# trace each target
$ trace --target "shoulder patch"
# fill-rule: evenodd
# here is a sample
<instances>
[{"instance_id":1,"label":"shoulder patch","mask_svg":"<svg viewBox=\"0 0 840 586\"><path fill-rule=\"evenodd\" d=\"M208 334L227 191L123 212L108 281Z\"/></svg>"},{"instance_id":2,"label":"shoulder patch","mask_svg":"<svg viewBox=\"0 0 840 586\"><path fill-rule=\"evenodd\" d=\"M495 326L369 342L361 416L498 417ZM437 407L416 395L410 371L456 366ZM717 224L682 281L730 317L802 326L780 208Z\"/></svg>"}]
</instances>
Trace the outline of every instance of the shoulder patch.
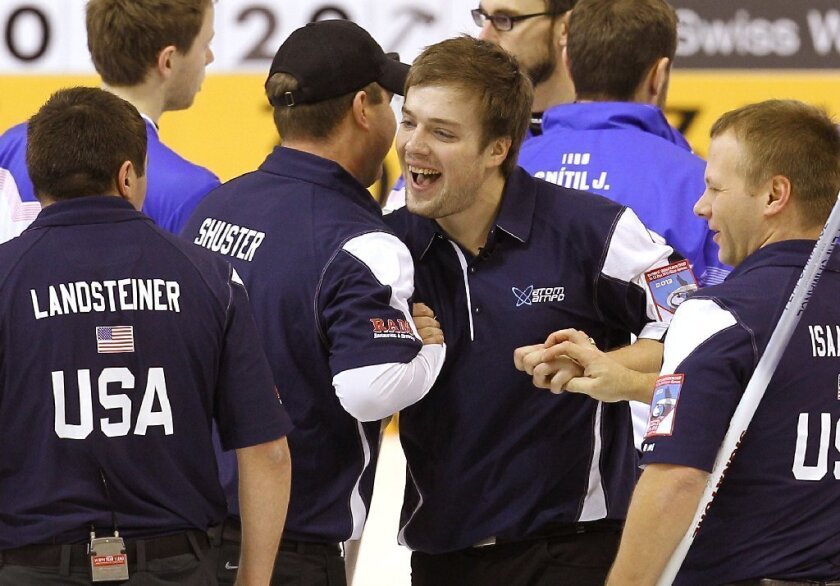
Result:
<instances>
[{"instance_id":1,"label":"shoulder patch","mask_svg":"<svg viewBox=\"0 0 840 586\"><path fill-rule=\"evenodd\" d=\"M672 317L678 307L693 293L698 289L697 282L687 260L681 260L659 268L645 272L645 281L655 302L659 318L663 319Z\"/></svg>"},{"instance_id":2,"label":"shoulder patch","mask_svg":"<svg viewBox=\"0 0 840 586\"><path fill-rule=\"evenodd\" d=\"M671 436L674 428L674 418L676 413L677 405L684 378L684 374L661 375L656 382L650 412L648 425L645 435L645 440L657 436Z\"/></svg>"}]
</instances>

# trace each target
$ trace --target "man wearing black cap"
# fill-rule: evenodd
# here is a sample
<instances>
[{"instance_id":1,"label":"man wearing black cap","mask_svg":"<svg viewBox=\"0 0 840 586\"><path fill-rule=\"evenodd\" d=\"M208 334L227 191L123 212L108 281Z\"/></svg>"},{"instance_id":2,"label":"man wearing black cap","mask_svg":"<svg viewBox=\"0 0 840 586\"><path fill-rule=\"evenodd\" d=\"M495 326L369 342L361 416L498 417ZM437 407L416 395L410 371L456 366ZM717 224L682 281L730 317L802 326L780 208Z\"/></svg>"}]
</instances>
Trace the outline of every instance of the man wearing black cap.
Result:
<instances>
[{"instance_id":1,"label":"man wearing black cap","mask_svg":"<svg viewBox=\"0 0 840 586\"><path fill-rule=\"evenodd\" d=\"M274 574L274 584L345 584L344 566L339 543L360 538L372 495L379 437L379 420L419 400L429 391L446 356L442 333L430 310L420 307L413 319L408 302L413 293L413 264L408 250L384 223L378 205L365 188L376 181L395 134L396 120L389 104L392 93L402 94L408 67L387 57L368 33L349 21L321 21L296 30L277 51L265 86L283 142L256 171L231 181L209 195L196 210L182 233L198 244L227 256L245 281L283 403L296 426L288 438L294 467L289 512ZM229 504L232 515L239 512L234 493ZM237 558L233 556L219 562L231 568Z\"/></svg>"}]
</instances>

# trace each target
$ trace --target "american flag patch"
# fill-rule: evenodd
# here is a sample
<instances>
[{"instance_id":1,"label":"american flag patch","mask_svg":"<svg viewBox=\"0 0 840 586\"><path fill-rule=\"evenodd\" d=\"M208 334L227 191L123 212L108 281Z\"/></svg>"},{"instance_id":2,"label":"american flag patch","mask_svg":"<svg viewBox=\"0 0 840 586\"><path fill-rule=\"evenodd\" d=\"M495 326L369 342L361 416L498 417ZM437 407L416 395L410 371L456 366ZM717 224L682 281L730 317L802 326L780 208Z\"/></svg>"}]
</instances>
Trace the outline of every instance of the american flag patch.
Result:
<instances>
[{"instance_id":1,"label":"american flag patch","mask_svg":"<svg viewBox=\"0 0 840 586\"><path fill-rule=\"evenodd\" d=\"M97 353L127 353L135 351L134 346L133 326L101 326L96 327Z\"/></svg>"}]
</instances>

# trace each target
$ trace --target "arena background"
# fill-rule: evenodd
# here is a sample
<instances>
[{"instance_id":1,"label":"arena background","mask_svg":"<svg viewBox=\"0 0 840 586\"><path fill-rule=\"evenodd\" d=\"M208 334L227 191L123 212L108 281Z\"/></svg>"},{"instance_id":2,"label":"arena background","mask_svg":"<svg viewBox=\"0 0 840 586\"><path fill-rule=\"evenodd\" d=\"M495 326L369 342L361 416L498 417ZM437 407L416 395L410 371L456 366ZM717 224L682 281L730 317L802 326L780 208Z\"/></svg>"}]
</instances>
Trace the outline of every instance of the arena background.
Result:
<instances>
[{"instance_id":1,"label":"arena background","mask_svg":"<svg viewBox=\"0 0 840 586\"><path fill-rule=\"evenodd\" d=\"M166 113L161 121L161 137L179 153L215 171L224 181L256 167L277 140L261 85L275 50L291 31L313 19L348 17L370 30L387 51L399 51L405 60L413 59L424 45L461 33L477 33L468 12L477 5L477 0L389 0L292 1L220 0L216 5L216 35L213 46L216 57L194 107L184 112ZM840 8L835 0L792 2L785 0L673 0L681 19L680 44L671 85L668 114L673 124L682 130L699 155L706 153L708 127L719 114L742 104L771 97L796 98L826 106L832 112L840 115ZM72 85L97 83L87 52L84 19L85 0L0 0L0 131L29 117L54 89ZM388 180L396 178L396 163L390 158Z\"/></svg>"},{"instance_id":2,"label":"arena background","mask_svg":"<svg viewBox=\"0 0 840 586\"><path fill-rule=\"evenodd\" d=\"M216 57L193 109L165 114L160 122L163 140L189 159L206 166L226 180L255 168L278 140L263 93L264 77L276 48L291 31L309 21L326 18L350 18L368 29L387 51L399 51L405 60L412 60L425 45L459 33L477 33L468 12L479 0L379 0L295 1L219 0L216 5L216 35L213 46ZM668 115L673 124L682 130L699 155L706 152L710 124L723 112L746 103L769 98L795 98L824 106L836 116L840 116L840 9L836 0L671 0L680 15L680 43L670 89ZM84 0L0 0L0 132L28 118L58 87L98 84L87 53L84 20ZM355 586L408 584L408 552L395 545L397 514L402 491L403 461L394 433L386 434L373 507L354 582ZM394 180L398 172L393 153L388 160L386 182Z\"/></svg>"}]
</instances>

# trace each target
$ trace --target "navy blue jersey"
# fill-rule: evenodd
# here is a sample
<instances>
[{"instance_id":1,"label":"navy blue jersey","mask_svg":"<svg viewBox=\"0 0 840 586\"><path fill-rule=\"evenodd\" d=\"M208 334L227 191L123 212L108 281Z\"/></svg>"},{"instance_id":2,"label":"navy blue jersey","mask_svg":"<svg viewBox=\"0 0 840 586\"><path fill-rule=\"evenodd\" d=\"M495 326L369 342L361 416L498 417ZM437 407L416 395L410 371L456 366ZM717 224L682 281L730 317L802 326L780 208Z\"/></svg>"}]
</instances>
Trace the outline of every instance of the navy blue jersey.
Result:
<instances>
[{"instance_id":1,"label":"navy blue jersey","mask_svg":"<svg viewBox=\"0 0 840 586\"><path fill-rule=\"evenodd\" d=\"M692 153L684 138L668 124L661 111L654 106L629 103L598 102L560 105L546 111L543 118L543 133L524 142L518 162L536 177L567 187L594 192L632 208L646 226L664 238L668 244L690 261L701 286L721 282L730 269L718 260L718 249L705 222L693 214L693 206L704 190L704 161Z\"/></svg>"},{"instance_id":2,"label":"navy blue jersey","mask_svg":"<svg viewBox=\"0 0 840 586\"><path fill-rule=\"evenodd\" d=\"M211 420L215 419L226 448L246 447L276 439L289 431L291 424L277 398L268 364L259 344L245 289L228 263L154 226L150 220L118 197L94 196L50 204L21 236L0 247L0 465L0 550L36 543L69 543L87 540L91 524L99 531L110 531L112 509L122 536L141 537L209 527L224 518L226 509L211 442ZM107 493L100 475L106 477Z\"/></svg>"},{"instance_id":3,"label":"navy blue jersey","mask_svg":"<svg viewBox=\"0 0 840 586\"><path fill-rule=\"evenodd\" d=\"M557 396L534 387L530 377L514 368L513 353L516 347L542 342L553 331L564 328L584 329L605 350L629 343L631 332L658 339L664 330L641 275L651 267L665 265L673 249L655 242L632 211L601 197L555 186L535 179L519 167L507 181L499 214L481 253L475 257L447 237L434 221L418 217L401 208L385 218L408 246L415 260L415 299L433 307L447 340L448 358L434 387L424 399L400 413L400 433L409 468L399 538L412 549L433 553L458 550L492 538L521 539L551 523L624 518L636 475L636 457L627 402L601 403L586 396L568 393Z\"/></svg>"},{"instance_id":4,"label":"navy blue jersey","mask_svg":"<svg viewBox=\"0 0 840 586\"><path fill-rule=\"evenodd\" d=\"M144 116L147 129L148 152L147 177L147 194L142 211L153 219L158 226L172 233L179 233L198 202L211 190L219 186L219 179L207 169L190 162L183 158L161 142L156 125ZM26 204L21 210L26 211L26 206L38 206L25 161L28 124L24 123L7 130L0 138L0 167L6 167L15 179L20 193L20 200ZM28 215L30 221L34 216Z\"/></svg>"},{"instance_id":5,"label":"navy blue jersey","mask_svg":"<svg viewBox=\"0 0 840 586\"><path fill-rule=\"evenodd\" d=\"M245 280L281 397L296 427L288 438L294 467L290 502L284 535L295 540L336 542L360 536L371 499L380 428L379 421L362 423L348 413L338 382L344 375L390 363L411 363L421 351L421 343L414 330L407 302L413 291L413 268L408 251L384 224L378 205L364 188L337 163L293 149L278 147L257 170L223 185L201 202L182 235L230 260ZM236 514L235 486L230 487L231 510Z\"/></svg>"},{"instance_id":6,"label":"navy blue jersey","mask_svg":"<svg viewBox=\"0 0 840 586\"><path fill-rule=\"evenodd\" d=\"M826 269L768 387L675 583L687 585L721 584L765 577L790 580L840 578L840 434L840 387L838 381L840 346L840 261L835 257ZM710 472L731 418L815 242L798 240L767 245L745 259L723 284L703 290L679 307L666 338L664 363L651 408L651 419L643 449L643 464L660 463L687 466Z\"/></svg>"}]
</instances>

